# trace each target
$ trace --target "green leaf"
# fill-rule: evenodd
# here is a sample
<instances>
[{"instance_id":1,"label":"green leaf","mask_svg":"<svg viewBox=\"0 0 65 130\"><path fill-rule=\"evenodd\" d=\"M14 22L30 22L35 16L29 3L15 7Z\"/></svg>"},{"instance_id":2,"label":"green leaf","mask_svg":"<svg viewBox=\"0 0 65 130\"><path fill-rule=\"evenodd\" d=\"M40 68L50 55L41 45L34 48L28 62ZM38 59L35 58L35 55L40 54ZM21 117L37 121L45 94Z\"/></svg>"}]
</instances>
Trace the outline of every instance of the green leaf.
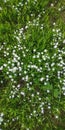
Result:
<instances>
[{"instance_id":1,"label":"green leaf","mask_svg":"<svg viewBox=\"0 0 65 130\"><path fill-rule=\"evenodd\" d=\"M54 97L57 98L59 94L59 90L57 89L55 89L54 92Z\"/></svg>"}]
</instances>

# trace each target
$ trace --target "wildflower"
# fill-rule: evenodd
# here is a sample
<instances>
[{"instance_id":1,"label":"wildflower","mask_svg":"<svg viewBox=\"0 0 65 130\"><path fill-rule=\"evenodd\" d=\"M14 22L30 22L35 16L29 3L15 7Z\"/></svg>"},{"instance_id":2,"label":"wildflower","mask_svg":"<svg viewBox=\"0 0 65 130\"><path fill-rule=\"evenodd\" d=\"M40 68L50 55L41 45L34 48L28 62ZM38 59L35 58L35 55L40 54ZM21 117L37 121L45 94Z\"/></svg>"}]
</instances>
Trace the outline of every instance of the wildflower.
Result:
<instances>
[{"instance_id":1,"label":"wildflower","mask_svg":"<svg viewBox=\"0 0 65 130\"><path fill-rule=\"evenodd\" d=\"M61 11L61 8L59 8L58 11Z\"/></svg>"},{"instance_id":2,"label":"wildflower","mask_svg":"<svg viewBox=\"0 0 65 130\"><path fill-rule=\"evenodd\" d=\"M30 95L33 97L34 97L34 94Z\"/></svg>"},{"instance_id":3,"label":"wildflower","mask_svg":"<svg viewBox=\"0 0 65 130\"><path fill-rule=\"evenodd\" d=\"M33 112L35 115L36 111L36 110L34 110Z\"/></svg>"},{"instance_id":4,"label":"wildflower","mask_svg":"<svg viewBox=\"0 0 65 130\"><path fill-rule=\"evenodd\" d=\"M55 6L53 5L55 4L51 3L51 7Z\"/></svg>"},{"instance_id":5,"label":"wildflower","mask_svg":"<svg viewBox=\"0 0 65 130\"><path fill-rule=\"evenodd\" d=\"M0 116L3 117L4 115L4 113L1 113Z\"/></svg>"},{"instance_id":6,"label":"wildflower","mask_svg":"<svg viewBox=\"0 0 65 130\"><path fill-rule=\"evenodd\" d=\"M0 125L3 121L3 119L0 115Z\"/></svg>"},{"instance_id":7,"label":"wildflower","mask_svg":"<svg viewBox=\"0 0 65 130\"><path fill-rule=\"evenodd\" d=\"M40 78L41 83L44 79L43 76L42 78Z\"/></svg>"},{"instance_id":8,"label":"wildflower","mask_svg":"<svg viewBox=\"0 0 65 130\"><path fill-rule=\"evenodd\" d=\"M59 118L57 114L55 117L57 120Z\"/></svg>"},{"instance_id":9,"label":"wildflower","mask_svg":"<svg viewBox=\"0 0 65 130\"><path fill-rule=\"evenodd\" d=\"M65 38L63 41L64 45L65 43Z\"/></svg>"},{"instance_id":10,"label":"wildflower","mask_svg":"<svg viewBox=\"0 0 65 130\"><path fill-rule=\"evenodd\" d=\"M50 90L47 90L47 93L50 93Z\"/></svg>"},{"instance_id":11,"label":"wildflower","mask_svg":"<svg viewBox=\"0 0 65 130\"><path fill-rule=\"evenodd\" d=\"M44 114L44 110L45 109L41 108L41 113Z\"/></svg>"},{"instance_id":12,"label":"wildflower","mask_svg":"<svg viewBox=\"0 0 65 130\"><path fill-rule=\"evenodd\" d=\"M23 96L25 96L25 93L21 91L20 95L21 94Z\"/></svg>"},{"instance_id":13,"label":"wildflower","mask_svg":"<svg viewBox=\"0 0 65 130\"><path fill-rule=\"evenodd\" d=\"M2 10L2 7L0 7L0 10Z\"/></svg>"},{"instance_id":14,"label":"wildflower","mask_svg":"<svg viewBox=\"0 0 65 130\"><path fill-rule=\"evenodd\" d=\"M3 70L3 66L2 67L1 65L0 70Z\"/></svg>"}]
</instances>

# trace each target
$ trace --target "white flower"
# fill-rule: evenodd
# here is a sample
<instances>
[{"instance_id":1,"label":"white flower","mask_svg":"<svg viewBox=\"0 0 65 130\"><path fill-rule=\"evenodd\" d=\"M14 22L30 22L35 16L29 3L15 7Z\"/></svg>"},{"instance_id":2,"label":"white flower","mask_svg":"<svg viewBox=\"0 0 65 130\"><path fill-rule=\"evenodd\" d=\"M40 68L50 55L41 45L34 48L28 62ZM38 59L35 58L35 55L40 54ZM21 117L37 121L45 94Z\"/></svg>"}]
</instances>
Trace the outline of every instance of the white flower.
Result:
<instances>
[{"instance_id":1,"label":"white flower","mask_svg":"<svg viewBox=\"0 0 65 130\"><path fill-rule=\"evenodd\" d=\"M43 76L42 78L40 78L41 83L44 79Z\"/></svg>"},{"instance_id":2,"label":"white flower","mask_svg":"<svg viewBox=\"0 0 65 130\"><path fill-rule=\"evenodd\" d=\"M8 64L3 64L4 67L8 66L6 65Z\"/></svg>"},{"instance_id":3,"label":"white flower","mask_svg":"<svg viewBox=\"0 0 65 130\"><path fill-rule=\"evenodd\" d=\"M37 92L37 96L38 95L41 93Z\"/></svg>"},{"instance_id":4,"label":"white flower","mask_svg":"<svg viewBox=\"0 0 65 130\"><path fill-rule=\"evenodd\" d=\"M1 113L0 116L3 117L4 115L4 113Z\"/></svg>"},{"instance_id":5,"label":"white flower","mask_svg":"<svg viewBox=\"0 0 65 130\"><path fill-rule=\"evenodd\" d=\"M37 58L39 58L39 55L37 55Z\"/></svg>"},{"instance_id":6,"label":"white flower","mask_svg":"<svg viewBox=\"0 0 65 130\"><path fill-rule=\"evenodd\" d=\"M48 110L49 109L52 107L48 106Z\"/></svg>"},{"instance_id":7,"label":"white flower","mask_svg":"<svg viewBox=\"0 0 65 130\"><path fill-rule=\"evenodd\" d=\"M33 57L34 58L36 58L35 54Z\"/></svg>"},{"instance_id":8,"label":"white flower","mask_svg":"<svg viewBox=\"0 0 65 130\"><path fill-rule=\"evenodd\" d=\"M20 66L20 62L19 63L18 61L17 66Z\"/></svg>"},{"instance_id":9,"label":"white flower","mask_svg":"<svg viewBox=\"0 0 65 130\"><path fill-rule=\"evenodd\" d=\"M40 28L41 29L43 29L42 25Z\"/></svg>"},{"instance_id":10,"label":"white flower","mask_svg":"<svg viewBox=\"0 0 65 130\"><path fill-rule=\"evenodd\" d=\"M0 10L2 10L2 7L0 7Z\"/></svg>"},{"instance_id":11,"label":"white flower","mask_svg":"<svg viewBox=\"0 0 65 130\"><path fill-rule=\"evenodd\" d=\"M56 64L54 63L52 63L51 66L52 67Z\"/></svg>"},{"instance_id":12,"label":"white flower","mask_svg":"<svg viewBox=\"0 0 65 130\"><path fill-rule=\"evenodd\" d=\"M55 118L58 119L58 115L56 115Z\"/></svg>"},{"instance_id":13,"label":"white flower","mask_svg":"<svg viewBox=\"0 0 65 130\"><path fill-rule=\"evenodd\" d=\"M14 95L10 96L13 98L14 98Z\"/></svg>"},{"instance_id":14,"label":"white flower","mask_svg":"<svg viewBox=\"0 0 65 130\"><path fill-rule=\"evenodd\" d=\"M32 82L28 83L31 85L32 85Z\"/></svg>"},{"instance_id":15,"label":"white flower","mask_svg":"<svg viewBox=\"0 0 65 130\"><path fill-rule=\"evenodd\" d=\"M3 80L0 81L3 85Z\"/></svg>"},{"instance_id":16,"label":"white flower","mask_svg":"<svg viewBox=\"0 0 65 130\"><path fill-rule=\"evenodd\" d=\"M23 54L23 58L24 57L27 55Z\"/></svg>"},{"instance_id":17,"label":"white flower","mask_svg":"<svg viewBox=\"0 0 65 130\"><path fill-rule=\"evenodd\" d=\"M47 82L44 82L44 85L47 85Z\"/></svg>"},{"instance_id":18,"label":"white flower","mask_svg":"<svg viewBox=\"0 0 65 130\"><path fill-rule=\"evenodd\" d=\"M34 94L30 95L33 97L34 97Z\"/></svg>"},{"instance_id":19,"label":"white flower","mask_svg":"<svg viewBox=\"0 0 65 130\"><path fill-rule=\"evenodd\" d=\"M65 97L65 92L63 94Z\"/></svg>"},{"instance_id":20,"label":"white flower","mask_svg":"<svg viewBox=\"0 0 65 130\"><path fill-rule=\"evenodd\" d=\"M54 32L55 32L55 29L51 30Z\"/></svg>"},{"instance_id":21,"label":"white flower","mask_svg":"<svg viewBox=\"0 0 65 130\"><path fill-rule=\"evenodd\" d=\"M55 45L54 48L57 48L57 45Z\"/></svg>"},{"instance_id":22,"label":"white flower","mask_svg":"<svg viewBox=\"0 0 65 130\"><path fill-rule=\"evenodd\" d=\"M17 88L20 88L20 84L19 85L18 83Z\"/></svg>"},{"instance_id":23,"label":"white flower","mask_svg":"<svg viewBox=\"0 0 65 130\"><path fill-rule=\"evenodd\" d=\"M12 70L13 74L14 73L19 69L16 67L14 67Z\"/></svg>"},{"instance_id":24,"label":"white flower","mask_svg":"<svg viewBox=\"0 0 65 130\"><path fill-rule=\"evenodd\" d=\"M27 74L25 78L26 80L27 82L28 80L28 76Z\"/></svg>"},{"instance_id":25,"label":"white flower","mask_svg":"<svg viewBox=\"0 0 65 130\"><path fill-rule=\"evenodd\" d=\"M25 93L21 91L20 95L21 93L21 95L25 96Z\"/></svg>"},{"instance_id":26,"label":"white flower","mask_svg":"<svg viewBox=\"0 0 65 130\"><path fill-rule=\"evenodd\" d=\"M55 4L51 3L51 7L55 6L53 5Z\"/></svg>"},{"instance_id":27,"label":"white flower","mask_svg":"<svg viewBox=\"0 0 65 130\"><path fill-rule=\"evenodd\" d=\"M29 130L29 128L25 129L28 130Z\"/></svg>"},{"instance_id":28,"label":"white flower","mask_svg":"<svg viewBox=\"0 0 65 130\"><path fill-rule=\"evenodd\" d=\"M63 41L64 45L65 43L65 38Z\"/></svg>"},{"instance_id":29,"label":"white flower","mask_svg":"<svg viewBox=\"0 0 65 130\"><path fill-rule=\"evenodd\" d=\"M9 78L12 78L12 75L9 75Z\"/></svg>"},{"instance_id":30,"label":"white flower","mask_svg":"<svg viewBox=\"0 0 65 130\"><path fill-rule=\"evenodd\" d=\"M45 49L44 52L47 52L47 49Z\"/></svg>"},{"instance_id":31,"label":"white flower","mask_svg":"<svg viewBox=\"0 0 65 130\"><path fill-rule=\"evenodd\" d=\"M0 125L1 123L2 121L3 123L3 119L0 115Z\"/></svg>"},{"instance_id":32,"label":"white flower","mask_svg":"<svg viewBox=\"0 0 65 130\"><path fill-rule=\"evenodd\" d=\"M53 25L57 24L55 23L54 21Z\"/></svg>"},{"instance_id":33,"label":"white flower","mask_svg":"<svg viewBox=\"0 0 65 130\"><path fill-rule=\"evenodd\" d=\"M3 70L3 66L2 67L1 65L0 70Z\"/></svg>"},{"instance_id":34,"label":"white flower","mask_svg":"<svg viewBox=\"0 0 65 130\"><path fill-rule=\"evenodd\" d=\"M59 8L58 11L61 11L61 8Z\"/></svg>"},{"instance_id":35,"label":"white flower","mask_svg":"<svg viewBox=\"0 0 65 130\"><path fill-rule=\"evenodd\" d=\"M22 71L22 69L23 68L19 67L19 71Z\"/></svg>"},{"instance_id":36,"label":"white flower","mask_svg":"<svg viewBox=\"0 0 65 130\"><path fill-rule=\"evenodd\" d=\"M45 109L41 108L41 113L44 114L44 110Z\"/></svg>"},{"instance_id":37,"label":"white flower","mask_svg":"<svg viewBox=\"0 0 65 130\"><path fill-rule=\"evenodd\" d=\"M34 110L33 112L35 115L36 111L36 110Z\"/></svg>"},{"instance_id":38,"label":"white flower","mask_svg":"<svg viewBox=\"0 0 65 130\"><path fill-rule=\"evenodd\" d=\"M41 97L39 97L39 102L41 99Z\"/></svg>"},{"instance_id":39,"label":"white flower","mask_svg":"<svg viewBox=\"0 0 65 130\"><path fill-rule=\"evenodd\" d=\"M47 90L47 93L51 92L49 91L51 90Z\"/></svg>"},{"instance_id":40,"label":"white flower","mask_svg":"<svg viewBox=\"0 0 65 130\"><path fill-rule=\"evenodd\" d=\"M24 71L24 74L27 74L27 71Z\"/></svg>"},{"instance_id":41,"label":"white flower","mask_svg":"<svg viewBox=\"0 0 65 130\"><path fill-rule=\"evenodd\" d=\"M25 26L25 29L29 28L27 27L29 26Z\"/></svg>"}]
</instances>

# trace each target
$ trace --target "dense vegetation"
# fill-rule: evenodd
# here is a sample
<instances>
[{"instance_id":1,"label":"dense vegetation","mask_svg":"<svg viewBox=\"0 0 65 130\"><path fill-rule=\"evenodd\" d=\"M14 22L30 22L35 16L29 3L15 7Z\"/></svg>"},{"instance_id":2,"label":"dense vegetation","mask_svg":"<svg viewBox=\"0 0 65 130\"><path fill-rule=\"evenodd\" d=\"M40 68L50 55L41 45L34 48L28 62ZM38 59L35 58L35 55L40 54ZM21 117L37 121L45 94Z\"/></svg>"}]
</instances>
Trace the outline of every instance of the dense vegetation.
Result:
<instances>
[{"instance_id":1,"label":"dense vegetation","mask_svg":"<svg viewBox=\"0 0 65 130\"><path fill-rule=\"evenodd\" d=\"M65 130L65 0L0 0L0 130Z\"/></svg>"}]
</instances>

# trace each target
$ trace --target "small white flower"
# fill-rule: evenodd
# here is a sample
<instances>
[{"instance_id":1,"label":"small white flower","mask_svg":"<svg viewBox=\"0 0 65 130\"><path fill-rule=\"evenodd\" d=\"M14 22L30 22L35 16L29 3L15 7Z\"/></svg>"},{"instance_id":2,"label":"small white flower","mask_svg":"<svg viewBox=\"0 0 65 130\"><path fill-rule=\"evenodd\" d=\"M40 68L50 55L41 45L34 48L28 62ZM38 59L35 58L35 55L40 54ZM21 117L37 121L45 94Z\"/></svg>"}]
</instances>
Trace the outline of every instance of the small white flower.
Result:
<instances>
[{"instance_id":1,"label":"small white flower","mask_svg":"<svg viewBox=\"0 0 65 130\"><path fill-rule=\"evenodd\" d=\"M8 64L3 64L4 67L8 66L6 65Z\"/></svg>"},{"instance_id":2,"label":"small white flower","mask_svg":"<svg viewBox=\"0 0 65 130\"><path fill-rule=\"evenodd\" d=\"M36 111L36 110L34 110L33 112L35 115Z\"/></svg>"},{"instance_id":3,"label":"small white flower","mask_svg":"<svg viewBox=\"0 0 65 130\"><path fill-rule=\"evenodd\" d=\"M34 94L30 95L33 97L34 97Z\"/></svg>"},{"instance_id":4,"label":"small white flower","mask_svg":"<svg viewBox=\"0 0 65 130\"><path fill-rule=\"evenodd\" d=\"M37 96L38 95L41 93L37 92Z\"/></svg>"},{"instance_id":5,"label":"small white flower","mask_svg":"<svg viewBox=\"0 0 65 130\"><path fill-rule=\"evenodd\" d=\"M65 97L65 92L63 94Z\"/></svg>"},{"instance_id":6,"label":"small white flower","mask_svg":"<svg viewBox=\"0 0 65 130\"><path fill-rule=\"evenodd\" d=\"M3 117L4 115L4 113L1 113L0 116Z\"/></svg>"},{"instance_id":7,"label":"small white flower","mask_svg":"<svg viewBox=\"0 0 65 130\"><path fill-rule=\"evenodd\" d=\"M40 78L41 83L44 79L43 76L42 78Z\"/></svg>"},{"instance_id":8,"label":"small white flower","mask_svg":"<svg viewBox=\"0 0 65 130\"><path fill-rule=\"evenodd\" d=\"M28 130L29 130L29 128L25 129Z\"/></svg>"},{"instance_id":9,"label":"small white flower","mask_svg":"<svg viewBox=\"0 0 65 130\"><path fill-rule=\"evenodd\" d=\"M25 29L29 28L27 27L29 26L25 26Z\"/></svg>"},{"instance_id":10,"label":"small white flower","mask_svg":"<svg viewBox=\"0 0 65 130\"><path fill-rule=\"evenodd\" d=\"M12 78L12 75L9 75L9 78Z\"/></svg>"},{"instance_id":11,"label":"small white flower","mask_svg":"<svg viewBox=\"0 0 65 130\"><path fill-rule=\"evenodd\" d=\"M28 83L31 85L32 85L32 82Z\"/></svg>"},{"instance_id":12,"label":"small white flower","mask_svg":"<svg viewBox=\"0 0 65 130\"><path fill-rule=\"evenodd\" d=\"M54 69L56 68L52 68L52 71L56 70Z\"/></svg>"},{"instance_id":13,"label":"small white flower","mask_svg":"<svg viewBox=\"0 0 65 130\"><path fill-rule=\"evenodd\" d=\"M50 93L50 90L47 90L47 93Z\"/></svg>"},{"instance_id":14,"label":"small white flower","mask_svg":"<svg viewBox=\"0 0 65 130\"><path fill-rule=\"evenodd\" d=\"M36 58L35 54L33 57L34 58Z\"/></svg>"},{"instance_id":15,"label":"small white flower","mask_svg":"<svg viewBox=\"0 0 65 130\"><path fill-rule=\"evenodd\" d=\"M53 24L54 25L56 25L55 21Z\"/></svg>"},{"instance_id":16,"label":"small white flower","mask_svg":"<svg viewBox=\"0 0 65 130\"><path fill-rule=\"evenodd\" d=\"M53 5L55 4L51 3L51 7L55 6Z\"/></svg>"},{"instance_id":17,"label":"small white flower","mask_svg":"<svg viewBox=\"0 0 65 130\"><path fill-rule=\"evenodd\" d=\"M61 8L59 8L58 11L61 11Z\"/></svg>"},{"instance_id":18,"label":"small white flower","mask_svg":"<svg viewBox=\"0 0 65 130\"><path fill-rule=\"evenodd\" d=\"M49 109L52 107L48 106L48 110Z\"/></svg>"},{"instance_id":19,"label":"small white flower","mask_svg":"<svg viewBox=\"0 0 65 130\"><path fill-rule=\"evenodd\" d=\"M44 85L47 85L47 82L44 82Z\"/></svg>"},{"instance_id":20,"label":"small white flower","mask_svg":"<svg viewBox=\"0 0 65 130\"><path fill-rule=\"evenodd\" d=\"M27 82L28 80L28 76L27 74L25 78L26 80Z\"/></svg>"},{"instance_id":21,"label":"small white flower","mask_svg":"<svg viewBox=\"0 0 65 130\"><path fill-rule=\"evenodd\" d=\"M65 38L63 41L64 45L65 43Z\"/></svg>"},{"instance_id":22,"label":"small white flower","mask_svg":"<svg viewBox=\"0 0 65 130\"><path fill-rule=\"evenodd\" d=\"M54 32L55 32L55 29L51 30Z\"/></svg>"},{"instance_id":23,"label":"small white flower","mask_svg":"<svg viewBox=\"0 0 65 130\"><path fill-rule=\"evenodd\" d=\"M0 81L3 85L3 80Z\"/></svg>"},{"instance_id":24,"label":"small white flower","mask_svg":"<svg viewBox=\"0 0 65 130\"><path fill-rule=\"evenodd\" d=\"M22 71L22 69L23 68L19 67L19 71Z\"/></svg>"},{"instance_id":25,"label":"small white flower","mask_svg":"<svg viewBox=\"0 0 65 130\"><path fill-rule=\"evenodd\" d=\"M44 52L47 52L47 49L45 49Z\"/></svg>"},{"instance_id":26,"label":"small white flower","mask_svg":"<svg viewBox=\"0 0 65 130\"><path fill-rule=\"evenodd\" d=\"M57 48L57 45L55 45L54 48Z\"/></svg>"},{"instance_id":27,"label":"small white flower","mask_svg":"<svg viewBox=\"0 0 65 130\"><path fill-rule=\"evenodd\" d=\"M18 68L16 67L15 66L12 70L13 74L14 73L16 72Z\"/></svg>"},{"instance_id":28,"label":"small white flower","mask_svg":"<svg viewBox=\"0 0 65 130\"><path fill-rule=\"evenodd\" d=\"M55 118L58 119L58 115L56 115Z\"/></svg>"},{"instance_id":29,"label":"small white flower","mask_svg":"<svg viewBox=\"0 0 65 130\"><path fill-rule=\"evenodd\" d=\"M25 93L21 91L20 95L21 93L21 95L25 96Z\"/></svg>"},{"instance_id":30,"label":"small white flower","mask_svg":"<svg viewBox=\"0 0 65 130\"><path fill-rule=\"evenodd\" d=\"M51 66L52 67L56 64L54 63L52 63Z\"/></svg>"},{"instance_id":31,"label":"small white flower","mask_svg":"<svg viewBox=\"0 0 65 130\"><path fill-rule=\"evenodd\" d=\"M10 96L13 98L14 98L14 95Z\"/></svg>"},{"instance_id":32,"label":"small white flower","mask_svg":"<svg viewBox=\"0 0 65 130\"><path fill-rule=\"evenodd\" d=\"M41 108L41 113L44 114L44 110L45 109Z\"/></svg>"},{"instance_id":33,"label":"small white flower","mask_svg":"<svg viewBox=\"0 0 65 130\"><path fill-rule=\"evenodd\" d=\"M0 125L3 121L3 119L0 115Z\"/></svg>"},{"instance_id":34,"label":"small white flower","mask_svg":"<svg viewBox=\"0 0 65 130\"><path fill-rule=\"evenodd\" d=\"M41 99L41 97L39 97L39 102Z\"/></svg>"},{"instance_id":35,"label":"small white flower","mask_svg":"<svg viewBox=\"0 0 65 130\"><path fill-rule=\"evenodd\" d=\"M17 88L20 88L20 84L19 85L18 83Z\"/></svg>"},{"instance_id":36,"label":"small white flower","mask_svg":"<svg viewBox=\"0 0 65 130\"><path fill-rule=\"evenodd\" d=\"M0 10L2 10L2 7L0 7Z\"/></svg>"},{"instance_id":37,"label":"small white flower","mask_svg":"<svg viewBox=\"0 0 65 130\"><path fill-rule=\"evenodd\" d=\"M0 70L3 70L3 66L2 67L1 65Z\"/></svg>"}]
</instances>

